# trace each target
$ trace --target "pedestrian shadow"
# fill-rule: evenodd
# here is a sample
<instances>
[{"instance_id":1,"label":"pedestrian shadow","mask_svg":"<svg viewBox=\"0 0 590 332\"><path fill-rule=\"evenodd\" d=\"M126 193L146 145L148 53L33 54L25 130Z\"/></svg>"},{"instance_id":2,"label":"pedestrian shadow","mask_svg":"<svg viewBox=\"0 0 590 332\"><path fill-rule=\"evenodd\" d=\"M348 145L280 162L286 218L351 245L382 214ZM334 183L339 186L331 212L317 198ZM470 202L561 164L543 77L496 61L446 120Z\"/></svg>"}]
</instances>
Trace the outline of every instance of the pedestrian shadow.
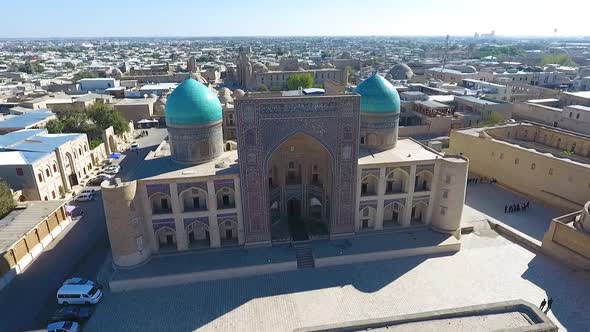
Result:
<instances>
[{"instance_id":1,"label":"pedestrian shadow","mask_svg":"<svg viewBox=\"0 0 590 332\"><path fill-rule=\"evenodd\" d=\"M587 309L590 308L590 293L587 288L590 286L590 273L583 271L573 270L555 259L538 253L528 265L528 269L522 274L522 278L528 280L544 290L546 293L545 299L553 298L553 304L549 312L569 331L587 331L590 326L590 316L587 315ZM539 305L543 299L539 298L536 304Z\"/></svg>"}]
</instances>

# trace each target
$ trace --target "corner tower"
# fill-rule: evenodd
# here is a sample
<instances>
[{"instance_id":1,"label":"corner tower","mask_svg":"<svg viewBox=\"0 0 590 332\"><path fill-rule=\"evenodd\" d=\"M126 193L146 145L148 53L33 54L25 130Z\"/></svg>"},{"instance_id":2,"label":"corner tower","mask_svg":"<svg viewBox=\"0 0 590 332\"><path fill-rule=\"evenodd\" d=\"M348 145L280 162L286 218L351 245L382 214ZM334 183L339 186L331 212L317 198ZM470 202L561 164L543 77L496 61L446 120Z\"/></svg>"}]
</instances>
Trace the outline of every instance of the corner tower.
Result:
<instances>
[{"instance_id":1,"label":"corner tower","mask_svg":"<svg viewBox=\"0 0 590 332\"><path fill-rule=\"evenodd\" d=\"M165 116L168 129L169 139L172 158L178 162L190 164L201 164L212 160L223 154L222 113L222 107L216 95L207 87L192 78L188 78L171 93L167 100L165 111Z\"/></svg>"},{"instance_id":2,"label":"corner tower","mask_svg":"<svg viewBox=\"0 0 590 332\"><path fill-rule=\"evenodd\" d=\"M398 130L400 111L400 100L398 92L391 83L381 76L376 73L356 86L355 93L361 95L361 113L360 136L360 145L365 148L372 149L379 151L391 149L396 146L398 135Z\"/></svg>"}]
</instances>

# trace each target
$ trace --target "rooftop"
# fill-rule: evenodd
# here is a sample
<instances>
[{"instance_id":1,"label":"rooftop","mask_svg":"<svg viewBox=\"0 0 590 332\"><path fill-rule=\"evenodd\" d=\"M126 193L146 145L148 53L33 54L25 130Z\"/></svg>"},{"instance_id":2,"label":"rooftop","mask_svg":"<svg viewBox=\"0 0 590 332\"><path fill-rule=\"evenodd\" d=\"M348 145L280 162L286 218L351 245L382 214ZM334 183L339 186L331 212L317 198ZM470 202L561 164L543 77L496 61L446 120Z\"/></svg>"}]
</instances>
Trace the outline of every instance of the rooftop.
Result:
<instances>
[{"instance_id":1,"label":"rooftop","mask_svg":"<svg viewBox=\"0 0 590 332\"><path fill-rule=\"evenodd\" d=\"M580 91L578 92L564 92L565 95L569 95L577 97L590 99L590 91Z\"/></svg>"},{"instance_id":2,"label":"rooftop","mask_svg":"<svg viewBox=\"0 0 590 332\"><path fill-rule=\"evenodd\" d=\"M22 114L0 122L0 129L21 128L27 128L33 126L38 123L48 120L55 117L54 113L47 109L37 109L37 110Z\"/></svg>"},{"instance_id":3,"label":"rooftop","mask_svg":"<svg viewBox=\"0 0 590 332\"><path fill-rule=\"evenodd\" d=\"M499 103L483 99L478 98L471 96L455 96L455 100L460 99L458 100L463 100L479 104L484 105L498 105Z\"/></svg>"},{"instance_id":4,"label":"rooftop","mask_svg":"<svg viewBox=\"0 0 590 332\"><path fill-rule=\"evenodd\" d=\"M395 148L380 152L372 152L366 149L361 149L359 153L358 166L387 163L414 162L432 161L438 158L442 158L442 155L441 155L410 138L404 138L398 140Z\"/></svg>"},{"instance_id":5,"label":"rooftop","mask_svg":"<svg viewBox=\"0 0 590 332\"><path fill-rule=\"evenodd\" d=\"M16 209L9 213L7 216L0 220L0 252L4 252L12 246L21 238L50 214L66 203L66 200L52 200L50 201L29 201L26 208L22 209Z\"/></svg>"}]
</instances>

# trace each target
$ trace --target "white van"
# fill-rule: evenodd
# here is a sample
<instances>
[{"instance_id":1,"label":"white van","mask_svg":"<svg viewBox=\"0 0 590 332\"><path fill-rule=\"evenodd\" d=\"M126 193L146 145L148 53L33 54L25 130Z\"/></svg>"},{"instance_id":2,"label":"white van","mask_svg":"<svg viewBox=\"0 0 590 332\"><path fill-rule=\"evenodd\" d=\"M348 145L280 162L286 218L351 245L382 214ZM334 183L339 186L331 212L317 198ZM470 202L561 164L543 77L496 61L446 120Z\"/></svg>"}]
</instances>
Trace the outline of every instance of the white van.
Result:
<instances>
[{"instance_id":1,"label":"white van","mask_svg":"<svg viewBox=\"0 0 590 332\"><path fill-rule=\"evenodd\" d=\"M99 302L102 297L102 293L99 288L91 285L76 285L68 284L62 286L57 293L57 300L58 304L62 305L77 304L95 304Z\"/></svg>"}]
</instances>

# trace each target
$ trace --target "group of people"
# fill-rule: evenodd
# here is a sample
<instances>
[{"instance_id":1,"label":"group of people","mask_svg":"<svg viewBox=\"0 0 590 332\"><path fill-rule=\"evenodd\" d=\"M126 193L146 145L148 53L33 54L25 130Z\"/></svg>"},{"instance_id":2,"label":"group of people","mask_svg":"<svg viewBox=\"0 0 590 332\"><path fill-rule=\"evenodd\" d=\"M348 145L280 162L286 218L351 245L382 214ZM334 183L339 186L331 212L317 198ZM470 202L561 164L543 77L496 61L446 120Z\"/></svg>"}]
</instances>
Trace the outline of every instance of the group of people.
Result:
<instances>
[{"instance_id":1,"label":"group of people","mask_svg":"<svg viewBox=\"0 0 590 332\"><path fill-rule=\"evenodd\" d=\"M545 311L543 312L547 313L551 308L553 301L552 297L548 297L550 298L548 300L544 299L542 301L539 307L541 310L545 309ZM546 304L546 308L545 306Z\"/></svg>"},{"instance_id":2,"label":"group of people","mask_svg":"<svg viewBox=\"0 0 590 332\"><path fill-rule=\"evenodd\" d=\"M140 137L149 136L149 132L146 130L141 130L139 135Z\"/></svg>"},{"instance_id":3,"label":"group of people","mask_svg":"<svg viewBox=\"0 0 590 332\"><path fill-rule=\"evenodd\" d=\"M492 184L497 182L497 180L495 178L489 179L486 177L481 178L479 177L473 177L467 179L467 184L476 184L480 183L485 184Z\"/></svg>"},{"instance_id":4,"label":"group of people","mask_svg":"<svg viewBox=\"0 0 590 332\"><path fill-rule=\"evenodd\" d=\"M516 212L525 211L530 207L530 203L528 200L526 203L522 203L506 204L505 207L505 212L503 213L511 213Z\"/></svg>"}]
</instances>

